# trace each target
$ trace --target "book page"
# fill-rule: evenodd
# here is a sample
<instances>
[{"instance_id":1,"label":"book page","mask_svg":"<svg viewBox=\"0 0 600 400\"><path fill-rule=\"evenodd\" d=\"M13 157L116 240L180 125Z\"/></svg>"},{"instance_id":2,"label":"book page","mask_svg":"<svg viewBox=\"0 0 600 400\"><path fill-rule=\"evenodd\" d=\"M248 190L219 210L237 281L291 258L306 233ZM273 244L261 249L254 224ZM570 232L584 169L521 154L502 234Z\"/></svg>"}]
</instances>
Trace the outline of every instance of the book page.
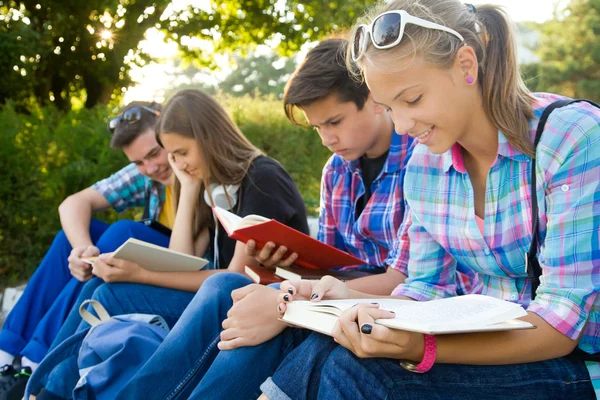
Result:
<instances>
[{"instance_id":1,"label":"book page","mask_svg":"<svg viewBox=\"0 0 600 400\"><path fill-rule=\"evenodd\" d=\"M380 303L380 308L396 312L397 317L393 319L380 320L387 326L402 329L425 331L452 329L459 327L466 328L472 326L490 325L525 316L526 312L520 305L482 295L466 295L450 298L424 302L380 298L370 299L335 300L324 301L317 303L309 303L309 308L315 311L324 312L331 312L324 310L319 310L320 307L335 307L341 310L349 308L358 303Z\"/></svg>"},{"instance_id":2,"label":"book page","mask_svg":"<svg viewBox=\"0 0 600 400\"><path fill-rule=\"evenodd\" d=\"M208 263L208 260L170 249L132 238L130 238L113 253L113 257L118 258L137 263L143 268L150 271L163 272L198 271L205 267Z\"/></svg>"},{"instance_id":3,"label":"book page","mask_svg":"<svg viewBox=\"0 0 600 400\"><path fill-rule=\"evenodd\" d=\"M251 214L241 218L235 229L238 229L250 226L252 226L269 221L271 220L267 218L259 215Z\"/></svg>"},{"instance_id":4,"label":"book page","mask_svg":"<svg viewBox=\"0 0 600 400\"><path fill-rule=\"evenodd\" d=\"M229 235L238 227L242 220L242 218L237 215L217 206L213 206L213 212L226 230Z\"/></svg>"}]
</instances>

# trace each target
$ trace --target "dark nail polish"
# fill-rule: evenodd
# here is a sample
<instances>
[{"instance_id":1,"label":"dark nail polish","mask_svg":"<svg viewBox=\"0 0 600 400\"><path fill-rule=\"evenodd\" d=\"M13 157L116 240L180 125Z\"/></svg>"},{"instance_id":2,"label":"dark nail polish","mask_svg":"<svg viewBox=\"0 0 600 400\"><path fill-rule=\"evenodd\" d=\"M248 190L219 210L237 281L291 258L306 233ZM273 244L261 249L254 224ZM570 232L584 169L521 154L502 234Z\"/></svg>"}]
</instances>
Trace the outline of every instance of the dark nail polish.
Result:
<instances>
[{"instance_id":1,"label":"dark nail polish","mask_svg":"<svg viewBox=\"0 0 600 400\"><path fill-rule=\"evenodd\" d=\"M293 294L293 288L291 287L288 288L288 293L291 294Z\"/></svg>"},{"instance_id":2,"label":"dark nail polish","mask_svg":"<svg viewBox=\"0 0 600 400\"><path fill-rule=\"evenodd\" d=\"M283 299L287 302L289 302L289 294L288 296L287 294L283 296Z\"/></svg>"},{"instance_id":3,"label":"dark nail polish","mask_svg":"<svg viewBox=\"0 0 600 400\"><path fill-rule=\"evenodd\" d=\"M313 293L311 297L311 300L318 298L319 294L318 296L318 293Z\"/></svg>"},{"instance_id":4,"label":"dark nail polish","mask_svg":"<svg viewBox=\"0 0 600 400\"><path fill-rule=\"evenodd\" d=\"M364 334L371 334L372 330L372 325L368 324L363 324L361 327L361 332Z\"/></svg>"}]
</instances>

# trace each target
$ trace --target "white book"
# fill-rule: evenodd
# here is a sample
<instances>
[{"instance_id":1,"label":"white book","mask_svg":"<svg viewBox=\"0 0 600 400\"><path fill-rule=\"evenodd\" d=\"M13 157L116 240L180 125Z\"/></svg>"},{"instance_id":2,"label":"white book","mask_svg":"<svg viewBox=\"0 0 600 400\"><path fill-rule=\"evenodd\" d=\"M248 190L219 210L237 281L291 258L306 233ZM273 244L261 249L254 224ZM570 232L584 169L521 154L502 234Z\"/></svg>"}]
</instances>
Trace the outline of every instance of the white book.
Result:
<instances>
[{"instance_id":1,"label":"white book","mask_svg":"<svg viewBox=\"0 0 600 400\"><path fill-rule=\"evenodd\" d=\"M139 240L134 238L130 238L113 253L113 257L137 263L143 268L150 271L161 272L172 272L199 271L208 264L208 260ZM93 264L97 257L91 257L81 260L89 264Z\"/></svg>"},{"instance_id":2,"label":"white book","mask_svg":"<svg viewBox=\"0 0 600 400\"><path fill-rule=\"evenodd\" d=\"M318 302L302 301L295 301L287 305L287 309L281 320L292 325L310 329L330 336L339 316L343 311L359 303L379 303L381 309L394 311L397 317L393 319L377 319L376 323L390 328L430 334L446 334L524 329L534 328L535 326L525 321L516 319L527 315L526 311L518 304L482 295L473 294L423 302L397 299L381 298L334 300L326 300Z\"/></svg>"}]
</instances>

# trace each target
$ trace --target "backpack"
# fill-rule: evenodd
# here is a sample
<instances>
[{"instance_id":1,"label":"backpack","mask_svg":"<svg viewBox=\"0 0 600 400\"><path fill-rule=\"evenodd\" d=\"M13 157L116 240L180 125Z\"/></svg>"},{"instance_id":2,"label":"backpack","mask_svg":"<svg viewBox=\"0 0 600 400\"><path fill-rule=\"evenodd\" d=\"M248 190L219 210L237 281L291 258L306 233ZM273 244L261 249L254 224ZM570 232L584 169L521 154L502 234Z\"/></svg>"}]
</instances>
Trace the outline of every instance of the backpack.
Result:
<instances>
[{"instance_id":1,"label":"backpack","mask_svg":"<svg viewBox=\"0 0 600 400\"><path fill-rule=\"evenodd\" d=\"M137 371L154 353L169 332L169 328L163 318L157 315L139 314L129 314L110 317L102 305L94 300L87 300L80 306L79 311L83 319L90 324L90 328L79 331L64 341L45 357L29 380L26 390L26 399L31 394L36 395L49 384L60 388L61 395L72 391L72 398L76 400L108 399L114 400L120 390L133 376ZM97 316L85 309L85 304L90 304Z\"/></svg>"},{"instance_id":2,"label":"backpack","mask_svg":"<svg viewBox=\"0 0 600 400\"><path fill-rule=\"evenodd\" d=\"M533 159L530 183L531 187L532 211L532 240L530 248L525 259L528 276L531 282L531 300L535 299L537 289L540 283L540 278L542 271L537 258L539 216L538 211L536 187L535 159ZM586 102L600 109L600 105L589 100L581 99L565 99L552 102L543 112L540 118L537 128L534 143L534 149L536 148L540 140L550 113L554 110L578 102ZM589 354L583 351L577 347L566 357L588 361L600 361L600 353Z\"/></svg>"}]
</instances>

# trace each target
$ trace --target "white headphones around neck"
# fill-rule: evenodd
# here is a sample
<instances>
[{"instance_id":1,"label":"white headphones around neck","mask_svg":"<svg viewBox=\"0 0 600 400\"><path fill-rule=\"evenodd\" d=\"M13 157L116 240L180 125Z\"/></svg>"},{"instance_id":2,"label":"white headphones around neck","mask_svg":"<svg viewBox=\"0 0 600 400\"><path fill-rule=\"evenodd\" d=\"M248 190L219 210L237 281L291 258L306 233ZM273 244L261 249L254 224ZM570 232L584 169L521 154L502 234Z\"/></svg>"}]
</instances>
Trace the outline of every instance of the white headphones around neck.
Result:
<instances>
[{"instance_id":1,"label":"white headphones around neck","mask_svg":"<svg viewBox=\"0 0 600 400\"><path fill-rule=\"evenodd\" d=\"M217 182L212 182L210 185L210 196L209 191L205 189L204 194L204 199L207 205L212 207L213 203L216 207L217 206L226 210L232 210L236 206L238 197L237 193L241 185L223 185ZM212 197L212 203L210 197Z\"/></svg>"}]
</instances>

